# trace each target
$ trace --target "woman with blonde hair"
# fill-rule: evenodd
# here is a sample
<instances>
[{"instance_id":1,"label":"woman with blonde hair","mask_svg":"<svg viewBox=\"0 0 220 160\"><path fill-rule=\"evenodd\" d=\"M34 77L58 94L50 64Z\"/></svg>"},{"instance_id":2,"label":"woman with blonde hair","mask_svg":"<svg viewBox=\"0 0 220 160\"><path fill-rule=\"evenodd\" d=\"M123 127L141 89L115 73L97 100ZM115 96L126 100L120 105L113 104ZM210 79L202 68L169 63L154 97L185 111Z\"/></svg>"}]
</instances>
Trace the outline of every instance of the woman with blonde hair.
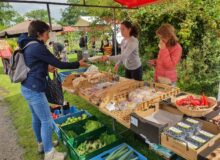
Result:
<instances>
[{"instance_id":1,"label":"woman with blonde hair","mask_svg":"<svg viewBox=\"0 0 220 160\"><path fill-rule=\"evenodd\" d=\"M178 43L178 39L176 35L175 30L173 26L169 24L163 24L156 32L157 37L161 40L160 41L158 47L159 47L159 51L158 56L156 60L150 60L150 64L155 67L155 71L154 78L156 82L164 83L169 84L175 86L176 84L177 78L177 74L176 67L177 65L180 61L182 54L182 48L180 44Z\"/></svg>"}]
</instances>

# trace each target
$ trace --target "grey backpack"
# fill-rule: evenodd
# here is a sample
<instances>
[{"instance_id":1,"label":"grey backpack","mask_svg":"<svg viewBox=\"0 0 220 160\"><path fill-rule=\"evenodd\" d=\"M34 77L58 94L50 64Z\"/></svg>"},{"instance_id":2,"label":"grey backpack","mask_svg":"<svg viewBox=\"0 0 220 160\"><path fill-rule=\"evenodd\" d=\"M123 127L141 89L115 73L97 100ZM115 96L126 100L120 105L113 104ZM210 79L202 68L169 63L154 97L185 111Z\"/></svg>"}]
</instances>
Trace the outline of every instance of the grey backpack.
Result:
<instances>
[{"instance_id":1,"label":"grey backpack","mask_svg":"<svg viewBox=\"0 0 220 160\"><path fill-rule=\"evenodd\" d=\"M28 68L27 66L24 59L24 55L23 54L25 49L32 44L39 43L36 41L32 41L28 43L24 48L16 50L10 59L10 63L9 76L11 80L12 83L16 83L23 82L27 77L28 73L30 70L29 66Z\"/></svg>"}]
</instances>

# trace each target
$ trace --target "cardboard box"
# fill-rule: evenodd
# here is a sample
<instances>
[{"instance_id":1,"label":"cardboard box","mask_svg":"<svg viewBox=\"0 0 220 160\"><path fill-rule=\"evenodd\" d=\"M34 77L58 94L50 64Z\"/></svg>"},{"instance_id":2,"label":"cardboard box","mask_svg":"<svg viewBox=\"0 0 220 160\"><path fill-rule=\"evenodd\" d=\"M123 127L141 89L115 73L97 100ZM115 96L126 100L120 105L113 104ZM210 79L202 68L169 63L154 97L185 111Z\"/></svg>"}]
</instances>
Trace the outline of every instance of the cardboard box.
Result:
<instances>
[{"instance_id":1,"label":"cardboard box","mask_svg":"<svg viewBox=\"0 0 220 160\"><path fill-rule=\"evenodd\" d=\"M152 105L145 111L137 111L131 114L131 130L145 139L149 140L151 143L160 144L161 142L161 136L160 136L164 129L170 125L172 125L168 123L176 123L176 122L181 120L183 116L177 109L173 107L168 105L162 104L159 107L159 104L154 104L156 105ZM160 117L161 115L162 113L167 118L163 120L166 121L167 119L167 122L163 123L158 123L156 120L155 122L155 117ZM177 115L178 119L177 117L178 120L173 120L175 119L173 115ZM156 115L154 116L151 115Z\"/></svg>"},{"instance_id":2,"label":"cardboard box","mask_svg":"<svg viewBox=\"0 0 220 160\"><path fill-rule=\"evenodd\" d=\"M202 155L203 151L208 150L212 151L219 142L220 138L220 128L216 125L210 122L204 121L205 120L195 119L202 123L202 130L208 131L209 132L215 135L215 136L202 146L196 150L188 147L187 146L184 142L181 142L163 133L161 135L161 145L171 150L182 157L188 160L197 160L199 157L202 158L198 155Z\"/></svg>"}]
</instances>

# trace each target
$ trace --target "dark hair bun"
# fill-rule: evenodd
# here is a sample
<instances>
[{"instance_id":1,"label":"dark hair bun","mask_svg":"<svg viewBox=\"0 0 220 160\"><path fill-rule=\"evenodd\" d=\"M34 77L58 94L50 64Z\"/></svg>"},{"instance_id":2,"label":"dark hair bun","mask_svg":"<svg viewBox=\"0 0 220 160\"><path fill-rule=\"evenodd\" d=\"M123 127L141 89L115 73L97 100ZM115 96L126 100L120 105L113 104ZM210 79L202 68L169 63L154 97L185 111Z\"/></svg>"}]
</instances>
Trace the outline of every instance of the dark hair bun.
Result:
<instances>
[{"instance_id":1,"label":"dark hair bun","mask_svg":"<svg viewBox=\"0 0 220 160\"><path fill-rule=\"evenodd\" d=\"M139 32L137 26L132 24L130 21L124 21L120 24L123 24L126 28L131 29L130 36L138 37Z\"/></svg>"}]
</instances>

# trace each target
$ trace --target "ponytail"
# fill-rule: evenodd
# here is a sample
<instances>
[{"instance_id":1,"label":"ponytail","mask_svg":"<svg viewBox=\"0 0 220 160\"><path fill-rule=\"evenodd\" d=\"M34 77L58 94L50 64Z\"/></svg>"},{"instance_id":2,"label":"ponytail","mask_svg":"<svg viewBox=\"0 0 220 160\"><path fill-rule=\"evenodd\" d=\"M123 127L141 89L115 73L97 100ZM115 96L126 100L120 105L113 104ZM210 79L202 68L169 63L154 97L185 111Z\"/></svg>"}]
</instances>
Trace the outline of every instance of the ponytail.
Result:
<instances>
[{"instance_id":1,"label":"ponytail","mask_svg":"<svg viewBox=\"0 0 220 160\"><path fill-rule=\"evenodd\" d=\"M123 24L126 28L131 29L130 34L130 36L133 36L137 38L139 34L139 32L137 26L132 24L132 23L128 21L124 21L120 24Z\"/></svg>"}]
</instances>

